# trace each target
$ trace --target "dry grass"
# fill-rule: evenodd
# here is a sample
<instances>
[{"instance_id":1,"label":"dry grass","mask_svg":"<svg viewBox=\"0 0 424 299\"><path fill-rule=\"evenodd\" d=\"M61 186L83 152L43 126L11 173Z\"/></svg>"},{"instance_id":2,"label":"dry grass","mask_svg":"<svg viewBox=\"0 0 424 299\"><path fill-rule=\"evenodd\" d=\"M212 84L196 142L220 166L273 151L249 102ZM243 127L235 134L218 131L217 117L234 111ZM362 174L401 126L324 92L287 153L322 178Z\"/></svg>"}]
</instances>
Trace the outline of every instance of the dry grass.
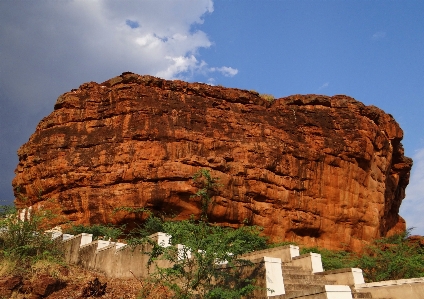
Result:
<instances>
[{"instance_id":1,"label":"dry grass","mask_svg":"<svg viewBox=\"0 0 424 299\"><path fill-rule=\"evenodd\" d=\"M35 262L35 263L31 265L29 276L35 277L35 278L41 274L45 274L58 279L63 280L67 279L69 271L67 267L59 263L44 260L40 260Z\"/></svg>"},{"instance_id":2,"label":"dry grass","mask_svg":"<svg viewBox=\"0 0 424 299\"><path fill-rule=\"evenodd\" d=\"M11 274L13 272L16 267L17 263L17 261L13 261L8 259L1 258L3 259L0 259L0 277L4 277Z\"/></svg>"},{"instance_id":3,"label":"dry grass","mask_svg":"<svg viewBox=\"0 0 424 299\"><path fill-rule=\"evenodd\" d=\"M146 280L142 281L138 281L140 282L140 291L137 298L140 299L169 299L173 298L173 294L168 288L161 284L153 283Z\"/></svg>"},{"instance_id":4,"label":"dry grass","mask_svg":"<svg viewBox=\"0 0 424 299\"><path fill-rule=\"evenodd\" d=\"M269 102L273 102L275 99L275 97L273 95L269 94L260 94L259 96L263 99Z\"/></svg>"}]
</instances>

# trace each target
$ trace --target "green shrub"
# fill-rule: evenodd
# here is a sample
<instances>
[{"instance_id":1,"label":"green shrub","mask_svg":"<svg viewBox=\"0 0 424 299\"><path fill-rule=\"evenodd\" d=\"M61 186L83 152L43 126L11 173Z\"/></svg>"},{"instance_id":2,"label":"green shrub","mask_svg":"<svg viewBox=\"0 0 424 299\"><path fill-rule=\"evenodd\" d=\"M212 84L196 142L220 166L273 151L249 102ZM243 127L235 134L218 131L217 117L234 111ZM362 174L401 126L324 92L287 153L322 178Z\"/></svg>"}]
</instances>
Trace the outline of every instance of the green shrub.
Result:
<instances>
[{"instance_id":1,"label":"green shrub","mask_svg":"<svg viewBox=\"0 0 424 299\"><path fill-rule=\"evenodd\" d=\"M56 263L62 263L62 252L57 242L51 239L51 235L44 232L45 228L44 224L45 220L52 216L49 211L38 210L38 211L33 210L30 217L23 222L18 216L18 213L14 207L8 207L2 206L0 209L0 258L3 262L7 262L10 264L19 265L23 271L28 271L32 265L39 261L46 261Z\"/></svg>"},{"instance_id":2,"label":"green shrub","mask_svg":"<svg viewBox=\"0 0 424 299\"><path fill-rule=\"evenodd\" d=\"M386 238L378 239L366 248L365 253L357 259L356 266L362 269L367 282L375 281L390 280L404 279L424 276L424 249L417 244L411 244L408 240L411 229L408 229L405 233L399 234Z\"/></svg>"},{"instance_id":3,"label":"green shrub","mask_svg":"<svg viewBox=\"0 0 424 299\"><path fill-rule=\"evenodd\" d=\"M366 247L363 253L357 254L345 251L334 251L315 247L311 248L302 248L301 253L313 252L321 254L323 266L325 270L329 270L353 267L362 268L364 277L367 282L373 282L378 281L404 279L424 276L424 248L407 240L410 234L410 229L404 233L385 238L377 239Z\"/></svg>"},{"instance_id":4,"label":"green shrub","mask_svg":"<svg viewBox=\"0 0 424 299\"><path fill-rule=\"evenodd\" d=\"M195 196L200 198L202 215L199 220L192 219L183 221L171 221L161 222L158 218L150 217L143 228L151 232L158 229L171 236L170 245L185 244L180 250L175 246L163 247L146 237L142 241L150 244L154 249L146 253L149 257L149 265L155 264L156 271L150 275L152 280L156 285L163 285L175 294L174 298L181 299L201 298L210 299L239 298L250 294L257 288L250 279L242 278L241 272L244 266L253 264L251 262L238 258L244 253L259 249L264 249L268 245L265 237L260 236L260 229L256 227L243 227L236 229L221 227L208 223L208 211L218 187L217 178L212 177L208 170L202 169L193 175L193 181L199 189ZM159 260L169 261L169 267L163 267L155 262ZM216 265L220 262L225 262L227 266L225 271Z\"/></svg>"},{"instance_id":5,"label":"green shrub","mask_svg":"<svg viewBox=\"0 0 424 299\"><path fill-rule=\"evenodd\" d=\"M336 251L315 247L303 247L300 251L301 254L305 254L311 252L320 254L321 256L323 267L326 270L331 270L345 268L353 267L357 264L356 259L356 255L350 252L344 251Z\"/></svg>"},{"instance_id":6,"label":"green shrub","mask_svg":"<svg viewBox=\"0 0 424 299\"><path fill-rule=\"evenodd\" d=\"M154 264L158 259L167 261L173 266L167 267L156 266L158 270L150 275L153 281L163 284L175 293L175 298L182 299L194 298L197 293L202 298L218 299L229 298L239 298L249 294L256 289L251 280L242 278L241 274L242 266L251 265L251 262L238 258L244 253L266 247L266 239L260 236L260 230L256 227L242 227L238 229L234 229L211 225L204 221L196 221L192 219L183 221L169 221L163 223L164 232L171 235L171 245L184 244L183 248L179 250L174 246L162 247L156 243L152 242L153 250L147 253L149 257L149 264ZM216 266L216 262L227 262L228 268L224 271Z\"/></svg>"},{"instance_id":7,"label":"green shrub","mask_svg":"<svg viewBox=\"0 0 424 299\"><path fill-rule=\"evenodd\" d=\"M218 178L212 177L209 170L202 168L192 176L193 181L195 185L199 188L195 195L193 197L200 197L202 215L201 213L201 219L207 221L208 215L208 210L212 204L213 198L216 193L218 189L221 185L218 182Z\"/></svg>"},{"instance_id":8,"label":"green shrub","mask_svg":"<svg viewBox=\"0 0 424 299\"><path fill-rule=\"evenodd\" d=\"M297 247L297 243L296 242L288 241L279 241L281 242L269 243L268 242L267 248L273 248L289 245L296 245Z\"/></svg>"}]
</instances>

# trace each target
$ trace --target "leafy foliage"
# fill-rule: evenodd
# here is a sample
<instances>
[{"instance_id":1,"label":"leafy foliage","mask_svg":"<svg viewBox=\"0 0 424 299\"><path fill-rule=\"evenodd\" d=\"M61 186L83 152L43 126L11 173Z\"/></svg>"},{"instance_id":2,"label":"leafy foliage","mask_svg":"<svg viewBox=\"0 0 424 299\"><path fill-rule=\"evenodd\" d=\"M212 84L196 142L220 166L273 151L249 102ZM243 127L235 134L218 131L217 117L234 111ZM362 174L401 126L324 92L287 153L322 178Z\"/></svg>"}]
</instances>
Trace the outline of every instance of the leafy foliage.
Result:
<instances>
[{"instance_id":1,"label":"leafy foliage","mask_svg":"<svg viewBox=\"0 0 424 299\"><path fill-rule=\"evenodd\" d=\"M225 228L208 223L207 213L219 185L216 178L212 177L207 169L202 169L193 176L193 180L199 188L195 195L200 197L202 208L201 218L197 221L193 218L183 221L169 221L160 223L160 219L152 217L146 223L145 227L151 231L159 228L171 237L169 245L164 247L147 238L143 239L150 243L153 249L147 253L149 257L149 265L154 264L156 271L150 274L153 282L159 285L163 285L174 293L176 298L180 299L203 298L207 299L238 298L249 294L257 288L250 279L241 278L242 266L251 265L252 262L238 258L244 253L267 247L266 238L260 236L260 229L256 227L242 227L238 229ZM165 260L169 266L161 266Z\"/></svg>"},{"instance_id":2,"label":"leafy foliage","mask_svg":"<svg viewBox=\"0 0 424 299\"><path fill-rule=\"evenodd\" d=\"M315 247L303 247L300 252L301 254L310 253L308 252L316 253L320 254L324 270L331 270L344 268L355 267L357 263L356 259L356 255L350 252L344 251L336 251Z\"/></svg>"},{"instance_id":3,"label":"leafy foliage","mask_svg":"<svg viewBox=\"0 0 424 299\"><path fill-rule=\"evenodd\" d=\"M266 239L260 236L260 230L256 227L244 227L237 229L225 228L211 225L203 221L198 222L191 220L164 223L164 232L172 236L170 246L165 247L152 243L154 248L149 254L149 262L157 265L157 271L151 274L155 281L161 282L175 293L176 298L186 299L193 298L196 294L203 298L239 298L252 292L255 288L250 280L241 278L241 266L250 265L250 262L239 258L241 254L266 247ZM156 263L159 259L169 261L170 267L161 267ZM225 272L220 264L226 264ZM177 248L176 244L185 244Z\"/></svg>"},{"instance_id":4,"label":"leafy foliage","mask_svg":"<svg viewBox=\"0 0 424 299\"><path fill-rule=\"evenodd\" d=\"M51 212L42 210L32 211L31 215L24 221L18 217L18 213L14 207L0 206L0 260L5 261L14 262L19 261L19 265L23 268L27 268L41 260L57 263L62 263L62 253L56 242L52 240L50 235L45 233L44 219L52 217Z\"/></svg>"},{"instance_id":5,"label":"leafy foliage","mask_svg":"<svg viewBox=\"0 0 424 299\"><path fill-rule=\"evenodd\" d=\"M217 178L212 177L208 169L201 169L193 175L192 178L194 182L199 188L194 197L200 197L202 214L201 216L202 220L207 220L207 216L208 210L212 203L213 196L217 193L217 190L220 185Z\"/></svg>"},{"instance_id":6,"label":"leafy foliage","mask_svg":"<svg viewBox=\"0 0 424 299\"><path fill-rule=\"evenodd\" d=\"M280 242L270 243L268 244L267 248L274 248L282 246L291 245L297 245L295 246L299 245L295 242L289 241L278 241Z\"/></svg>"},{"instance_id":7,"label":"leafy foliage","mask_svg":"<svg viewBox=\"0 0 424 299\"><path fill-rule=\"evenodd\" d=\"M146 243L149 239L147 238L151 235L155 233L164 231L164 223L161 218L156 217L151 214L144 223L143 225L136 228L130 231L126 236L127 245L134 246Z\"/></svg>"},{"instance_id":8,"label":"leafy foliage","mask_svg":"<svg viewBox=\"0 0 424 299\"><path fill-rule=\"evenodd\" d=\"M377 240L367 247L365 253L357 259L357 267L361 268L367 281L377 281L403 279L424 276L424 249L416 244L411 244L407 239L410 235L410 229L406 231L406 232L389 237Z\"/></svg>"},{"instance_id":9,"label":"leafy foliage","mask_svg":"<svg viewBox=\"0 0 424 299\"><path fill-rule=\"evenodd\" d=\"M324 269L327 270L354 267L362 268L366 282L373 282L378 281L404 279L424 276L424 248L421 247L408 241L411 229L403 233L385 238L377 239L371 244L367 246L362 254L356 254L345 251L334 251L318 248L302 248L301 253L313 252L321 254Z\"/></svg>"}]
</instances>

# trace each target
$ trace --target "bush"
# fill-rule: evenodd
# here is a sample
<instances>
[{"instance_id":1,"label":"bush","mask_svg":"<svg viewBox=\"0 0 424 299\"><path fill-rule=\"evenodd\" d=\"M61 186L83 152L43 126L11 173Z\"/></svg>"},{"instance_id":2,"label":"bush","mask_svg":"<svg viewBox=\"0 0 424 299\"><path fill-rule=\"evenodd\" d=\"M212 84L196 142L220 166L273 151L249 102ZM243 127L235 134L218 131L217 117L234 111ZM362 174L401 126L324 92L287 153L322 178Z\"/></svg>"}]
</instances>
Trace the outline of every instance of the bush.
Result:
<instances>
[{"instance_id":1,"label":"bush","mask_svg":"<svg viewBox=\"0 0 424 299\"><path fill-rule=\"evenodd\" d=\"M373 282L378 281L404 279L424 276L424 249L417 244L413 244L407 241L411 230L409 228L406 232L389 237L376 240L367 246L362 254L357 254L345 251L333 251L314 247L312 248L302 248L301 253L313 252L321 254L323 266L325 270L329 270L353 267L362 268L364 277L367 282Z\"/></svg>"},{"instance_id":2,"label":"bush","mask_svg":"<svg viewBox=\"0 0 424 299\"><path fill-rule=\"evenodd\" d=\"M201 212L200 220L193 219L182 221L173 221L161 222L158 218L150 217L145 226L146 231L160 229L171 237L170 246L164 247L146 238L142 241L150 243L153 249L147 253L149 257L149 265L155 264L156 271L150 275L153 283L165 287L174 293L174 298L181 299L201 298L214 299L224 299L239 298L253 292L257 287L253 285L253 281L241 277L242 266L251 265L251 262L239 258L243 253L266 248L267 242L265 237L260 236L260 230L256 227L242 227L238 229L225 228L208 223L208 213L213 197L216 193L219 186L217 178L212 177L208 170L202 169L193 175L193 181L199 189L194 196L200 197ZM167 261L170 267L161 267L155 262L159 259ZM225 272L218 264L225 263L226 267ZM176 244L183 244L183 248L176 248Z\"/></svg>"},{"instance_id":3,"label":"bush","mask_svg":"<svg viewBox=\"0 0 424 299\"><path fill-rule=\"evenodd\" d=\"M357 263L356 255L350 252L344 251L334 251L326 249L314 247L305 247L301 249L300 253L303 254L311 252L320 254L321 256L323 267L326 270L331 270L345 268L354 267Z\"/></svg>"},{"instance_id":4,"label":"bush","mask_svg":"<svg viewBox=\"0 0 424 299\"><path fill-rule=\"evenodd\" d=\"M389 237L377 240L367 247L364 254L357 259L356 266L362 269L365 277L366 281L370 282L374 281L391 280L404 279L424 276L424 249L417 244L411 244L408 240L411 229L408 229L405 233L399 234Z\"/></svg>"},{"instance_id":5,"label":"bush","mask_svg":"<svg viewBox=\"0 0 424 299\"><path fill-rule=\"evenodd\" d=\"M255 227L244 227L237 229L225 228L211 225L203 221L196 221L192 219L184 221L168 222L163 223L164 232L172 236L170 241L171 245L184 244L184 247L179 249L174 246L162 247L152 241L153 250L147 253L149 257L149 264L154 264L158 259L167 261L173 266L169 267L161 267L156 264L157 270L151 276L154 282L161 283L174 292L176 298L183 299L194 298L196 293L201 298L238 298L249 294L256 288L249 279L245 279L241 277L242 266L251 265L249 261L238 258L241 254L266 247L266 239L260 236L260 230ZM216 264L227 262L226 272L221 270Z\"/></svg>"},{"instance_id":6,"label":"bush","mask_svg":"<svg viewBox=\"0 0 424 299\"><path fill-rule=\"evenodd\" d=\"M45 228L44 224L45 220L51 217L51 212L41 210L35 211L33 210L30 217L24 221L19 218L16 209L13 207L1 206L0 211L0 249L1 247L0 258L4 264L14 265L10 271L20 270L27 271L33 265L40 261L45 261L55 263L62 263L62 253L57 243L51 239L51 235L45 233ZM16 269L18 264L22 269Z\"/></svg>"}]
</instances>

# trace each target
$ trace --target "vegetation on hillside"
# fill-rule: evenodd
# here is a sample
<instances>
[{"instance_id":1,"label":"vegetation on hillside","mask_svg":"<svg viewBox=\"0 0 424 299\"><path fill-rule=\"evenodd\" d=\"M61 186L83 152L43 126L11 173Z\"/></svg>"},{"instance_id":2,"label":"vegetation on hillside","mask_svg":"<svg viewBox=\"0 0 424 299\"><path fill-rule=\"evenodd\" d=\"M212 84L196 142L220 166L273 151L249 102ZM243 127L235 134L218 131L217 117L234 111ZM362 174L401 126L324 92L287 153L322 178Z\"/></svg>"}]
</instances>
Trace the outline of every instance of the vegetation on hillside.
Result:
<instances>
[{"instance_id":1,"label":"vegetation on hillside","mask_svg":"<svg viewBox=\"0 0 424 299\"><path fill-rule=\"evenodd\" d=\"M161 284L170 289L174 294L174 298L183 299L199 298L212 299L234 299L251 294L257 288L252 280L245 278L241 275L242 266L251 265L252 262L238 258L244 253L267 247L265 236L260 236L260 229L256 227L242 227L238 229L225 228L208 223L208 213L219 185L217 178L212 177L209 171L204 168L193 175L193 180L198 189L195 195L199 200L201 207L200 219L191 218L190 220L161 222L158 218L151 216L147 222L147 228L157 228L171 236L170 243L161 245L173 245L164 247L152 241L148 238L144 238L144 242L149 242L154 249L147 253L149 257L149 264L156 264L156 270L151 275L151 281L155 284ZM155 262L159 260L165 260L172 266L166 267L160 266ZM217 267L217 262L226 266L225 272L221 267ZM178 248L176 244L184 244Z\"/></svg>"},{"instance_id":2,"label":"vegetation on hillside","mask_svg":"<svg viewBox=\"0 0 424 299\"><path fill-rule=\"evenodd\" d=\"M274 101L275 101L275 97L273 95L269 94L260 94L259 96L263 99L271 103Z\"/></svg>"},{"instance_id":3,"label":"vegetation on hillside","mask_svg":"<svg viewBox=\"0 0 424 299\"><path fill-rule=\"evenodd\" d=\"M42 225L43 221L52 216L50 212L41 210L34 213L24 221L19 218L17 212L14 207L4 206L0 206L0 271L3 275L6 273L24 273L30 271L35 267L37 268L42 264L47 267L53 267L54 265L62 263L62 254L57 242L51 239L50 235L45 233L45 226Z\"/></svg>"},{"instance_id":4,"label":"vegetation on hillside","mask_svg":"<svg viewBox=\"0 0 424 299\"><path fill-rule=\"evenodd\" d=\"M302 249L301 253L313 252L321 254L324 269L328 270L353 267L359 268L363 270L364 277L367 282L373 282L378 281L404 279L418 277L424 277L424 248L416 243L410 242L408 238L412 229L408 229L406 232L389 237L378 239L367 246L362 254L358 254L346 251L333 251L316 247L310 248L306 247Z\"/></svg>"},{"instance_id":5,"label":"vegetation on hillside","mask_svg":"<svg viewBox=\"0 0 424 299\"><path fill-rule=\"evenodd\" d=\"M172 236L168 247L163 247L154 242L150 242L153 247L152 251L147 253L149 257L149 262L154 264L159 260L167 260L171 266L167 267L157 266L157 271L150 274L153 282L163 284L174 292L175 298L186 299L193 298L198 295L202 298L238 298L249 294L256 288L251 280L241 278L242 265L251 265L251 262L239 258L241 254L254 250L266 247L266 239L259 235L260 231L255 227L244 227L237 229L226 228L211 225L207 222L191 219L183 221L174 222L170 221L164 222L163 231ZM225 263L227 267L225 272L215 263ZM177 244L184 244L184 246L176 247Z\"/></svg>"}]
</instances>

